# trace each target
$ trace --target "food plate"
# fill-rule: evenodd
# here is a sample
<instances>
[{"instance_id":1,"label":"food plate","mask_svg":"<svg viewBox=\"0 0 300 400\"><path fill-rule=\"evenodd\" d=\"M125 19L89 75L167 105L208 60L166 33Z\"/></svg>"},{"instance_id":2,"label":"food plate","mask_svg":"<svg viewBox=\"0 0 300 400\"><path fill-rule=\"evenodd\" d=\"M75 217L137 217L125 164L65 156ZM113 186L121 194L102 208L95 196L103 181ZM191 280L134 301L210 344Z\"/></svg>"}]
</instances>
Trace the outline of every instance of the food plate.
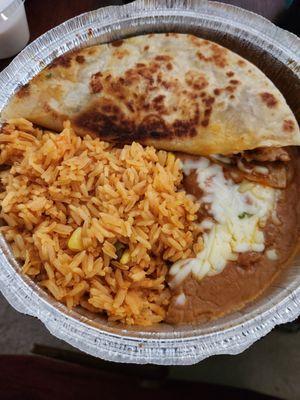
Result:
<instances>
[{"instance_id":1,"label":"food plate","mask_svg":"<svg viewBox=\"0 0 300 400\"><path fill-rule=\"evenodd\" d=\"M1 290L10 303L21 312L39 317L54 335L68 342L74 346L93 355L115 361L126 362L166 364L192 364L214 354L234 354L242 351L273 328L277 324L292 320L298 316L299 292L298 288L300 279L297 265L299 258L265 294L262 298L242 310L219 320L202 325L182 325L174 327L163 324L151 328L121 327L81 310L71 312L64 306L56 302L29 279L20 274L20 268L5 242L1 237L1 258L0 281ZM120 7L110 7L85 14L68 21L43 36L26 48L0 76L0 110L4 107L10 97L20 85L25 83L56 57L77 47L106 42L148 32L161 32L166 31L187 32L213 40L233 50L254 63L276 84L299 120L299 69L300 47L299 40L293 35L279 29L263 18L236 8L219 3L201 2L145 2L139 1L129 5Z\"/></svg>"}]
</instances>

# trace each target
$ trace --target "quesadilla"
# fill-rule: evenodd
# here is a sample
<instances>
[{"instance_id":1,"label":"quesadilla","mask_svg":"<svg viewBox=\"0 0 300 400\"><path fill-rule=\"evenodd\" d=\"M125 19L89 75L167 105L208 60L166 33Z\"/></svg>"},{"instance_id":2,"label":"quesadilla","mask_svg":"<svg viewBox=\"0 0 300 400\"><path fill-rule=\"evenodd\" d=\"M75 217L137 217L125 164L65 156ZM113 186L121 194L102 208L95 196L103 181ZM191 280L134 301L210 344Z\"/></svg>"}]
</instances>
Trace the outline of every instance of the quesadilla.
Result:
<instances>
[{"instance_id":1,"label":"quesadilla","mask_svg":"<svg viewBox=\"0 0 300 400\"><path fill-rule=\"evenodd\" d=\"M231 51L215 43L187 34L166 33L139 36L73 51L56 59L14 95L2 113L4 119L23 117L43 127L57 131L61 130L66 119L70 120L77 133L98 136L103 140L122 144L136 141L162 149L200 155L227 154L265 147L280 147L300 144L300 134L296 119L282 95L270 80L253 64Z\"/></svg>"}]
</instances>

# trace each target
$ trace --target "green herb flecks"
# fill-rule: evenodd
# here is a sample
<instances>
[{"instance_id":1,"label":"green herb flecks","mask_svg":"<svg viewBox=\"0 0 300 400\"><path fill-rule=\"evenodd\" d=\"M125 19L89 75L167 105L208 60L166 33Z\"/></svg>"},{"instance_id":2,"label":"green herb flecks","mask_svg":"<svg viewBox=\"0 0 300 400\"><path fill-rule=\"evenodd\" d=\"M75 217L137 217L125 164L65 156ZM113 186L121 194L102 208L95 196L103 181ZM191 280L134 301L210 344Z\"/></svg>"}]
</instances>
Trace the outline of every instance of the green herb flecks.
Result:
<instances>
[{"instance_id":1,"label":"green herb flecks","mask_svg":"<svg viewBox=\"0 0 300 400\"><path fill-rule=\"evenodd\" d=\"M249 218L253 216L253 214L246 212L244 212L240 214L238 216L239 219Z\"/></svg>"},{"instance_id":2,"label":"green herb flecks","mask_svg":"<svg viewBox=\"0 0 300 400\"><path fill-rule=\"evenodd\" d=\"M120 242L116 242L114 246L115 246L116 249L117 259L120 260L126 248L126 244L125 246L124 244Z\"/></svg>"}]
</instances>

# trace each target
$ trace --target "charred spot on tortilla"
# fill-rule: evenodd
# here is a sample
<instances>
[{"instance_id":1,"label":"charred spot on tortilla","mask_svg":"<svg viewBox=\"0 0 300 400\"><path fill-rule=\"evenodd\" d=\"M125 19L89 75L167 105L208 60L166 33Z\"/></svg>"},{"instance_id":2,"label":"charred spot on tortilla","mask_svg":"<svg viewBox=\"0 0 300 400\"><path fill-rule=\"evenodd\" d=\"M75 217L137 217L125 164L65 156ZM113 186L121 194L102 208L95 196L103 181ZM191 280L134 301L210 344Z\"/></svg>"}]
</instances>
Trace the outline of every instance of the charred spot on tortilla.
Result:
<instances>
[{"instance_id":1,"label":"charred spot on tortilla","mask_svg":"<svg viewBox=\"0 0 300 400\"><path fill-rule=\"evenodd\" d=\"M234 76L234 72L233 71L230 71L226 72L226 75L229 77L233 77Z\"/></svg>"},{"instance_id":2,"label":"charred spot on tortilla","mask_svg":"<svg viewBox=\"0 0 300 400\"><path fill-rule=\"evenodd\" d=\"M153 109L160 113L165 114L167 113L167 111L164 105L164 103L165 95L159 95L152 99L152 105Z\"/></svg>"},{"instance_id":3,"label":"charred spot on tortilla","mask_svg":"<svg viewBox=\"0 0 300 400\"><path fill-rule=\"evenodd\" d=\"M225 90L230 93L233 93L236 89L236 87L231 85L229 85L225 87Z\"/></svg>"},{"instance_id":4,"label":"charred spot on tortilla","mask_svg":"<svg viewBox=\"0 0 300 400\"><path fill-rule=\"evenodd\" d=\"M135 109L132 101L130 100L126 101L125 100L125 104L128 110L132 113L136 110Z\"/></svg>"},{"instance_id":5,"label":"charred spot on tortilla","mask_svg":"<svg viewBox=\"0 0 300 400\"><path fill-rule=\"evenodd\" d=\"M238 60L237 64L241 67L242 67L246 66L246 62L244 60L240 59L241 60Z\"/></svg>"},{"instance_id":6,"label":"charred spot on tortilla","mask_svg":"<svg viewBox=\"0 0 300 400\"><path fill-rule=\"evenodd\" d=\"M133 136L135 139L141 138L142 142L146 137L152 137L157 139L170 136L170 132L163 119L157 115L149 115L143 119L140 125L137 129Z\"/></svg>"},{"instance_id":7,"label":"charred spot on tortilla","mask_svg":"<svg viewBox=\"0 0 300 400\"><path fill-rule=\"evenodd\" d=\"M123 45L124 41L125 40L117 40L113 42L112 41L111 46L115 47L119 47Z\"/></svg>"},{"instance_id":8,"label":"charred spot on tortilla","mask_svg":"<svg viewBox=\"0 0 300 400\"><path fill-rule=\"evenodd\" d=\"M206 118L202 120L201 124L203 127L207 127L209 124L209 118Z\"/></svg>"},{"instance_id":9,"label":"charred spot on tortilla","mask_svg":"<svg viewBox=\"0 0 300 400\"><path fill-rule=\"evenodd\" d=\"M19 88L16 93L16 96L21 99L25 97L28 97L30 94L30 83L28 83L24 85Z\"/></svg>"},{"instance_id":10,"label":"charred spot on tortilla","mask_svg":"<svg viewBox=\"0 0 300 400\"><path fill-rule=\"evenodd\" d=\"M225 49L217 49L216 47L212 47L212 55L208 56L199 51L196 53L198 58L200 61L204 61L208 63L212 63L221 68L224 68L227 64L226 52Z\"/></svg>"},{"instance_id":11,"label":"charred spot on tortilla","mask_svg":"<svg viewBox=\"0 0 300 400\"><path fill-rule=\"evenodd\" d=\"M94 47L90 47L86 49L86 53L90 56L91 56L97 53L97 49L95 47L94 45Z\"/></svg>"},{"instance_id":12,"label":"charred spot on tortilla","mask_svg":"<svg viewBox=\"0 0 300 400\"><path fill-rule=\"evenodd\" d=\"M197 90L202 90L208 86L210 84L209 83L204 74L198 72L190 71L185 74L185 81L190 88Z\"/></svg>"},{"instance_id":13,"label":"charred spot on tortilla","mask_svg":"<svg viewBox=\"0 0 300 400\"><path fill-rule=\"evenodd\" d=\"M84 56L80 55L77 55L75 59L77 63L82 64L86 61L85 60Z\"/></svg>"},{"instance_id":14,"label":"charred spot on tortilla","mask_svg":"<svg viewBox=\"0 0 300 400\"><path fill-rule=\"evenodd\" d=\"M194 119L188 120L175 120L173 124L167 124L160 116L156 115L150 115L144 118L141 123L137 128L136 132L131 135L132 140L141 140L142 142L148 138L154 138L158 140L167 139L171 139L177 137L191 137L196 135L195 122L199 117L196 111Z\"/></svg>"},{"instance_id":15,"label":"charred spot on tortilla","mask_svg":"<svg viewBox=\"0 0 300 400\"><path fill-rule=\"evenodd\" d=\"M121 60L128 55L128 51L126 49L120 48L122 49L118 48L114 51L113 57L119 58L117 59Z\"/></svg>"},{"instance_id":16,"label":"charred spot on tortilla","mask_svg":"<svg viewBox=\"0 0 300 400\"><path fill-rule=\"evenodd\" d=\"M131 134L134 130L134 127L131 121L127 119L118 107L109 103L103 104L94 104L92 107L76 117L74 124L80 129L86 129L90 132L93 132L107 140L113 142L118 141L121 143L127 143Z\"/></svg>"},{"instance_id":17,"label":"charred spot on tortilla","mask_svg":"<svg viewBox=\"0 0 300 400\"><path fill-rule=\"evenodd\" d=\"M285 132L289 132L289 133L294 131L295 127L295 125L294 121L290 120L284 120L283 125L283 129Z\"/></svg>"},{"instance_id":18,"label":"charred spot on tortilla","mask_svg":"<svg viewBox=\"0 0 300 400\"><path fill-rule=\"evenodd\" d=\"M157 61L160 61L167 62L172 60L172 57L168 55L158 55L153 58Z\"/></svg>"},{"instance_id":19,"label":"charred spot on tortilla","mask_svg":"<svg viewBox=\"0 0 300 400\"><path fill-rule=\"evenodd\" d=\"M47 68L50 69L59 67L68 68L71 66L71 62L73 57L74 52L71 52L64 54L54 59L51 63Z\"/></svg>"},{"instance_id":20,"label":"charred spot on tortilla","mask_svg":"<svg viewBox=\"0 0 300 400\"><path fill-rule=\"evenodd\" d=\"M74 61L79 64L84 64L86 60L84 55L82 54L81 53L81 49L76 49L68 52L56 58L48 65L47 69L52 69L60 67L65 68L71 68L72 62L72 60L76 60Z\"/></svg>"},{"instance_id":21,"label":"charred spot on tortilla","mask_svg":"<svg viewBox=\"0 0 300 400\"><path fill-rule=\"evenodd\" d=\"M91 76L90 83L91 92L94 93L100 93L103 88L103 84L101 82L102 74L101 72L97 72Z\"/></svg>"},{"instance_id":22,"label":"charred spot on tortilla","mask_svg":"<svg viewBox=\"0 0 300 400\"><path fill-rule=\"evenodd\" d=\"M215 98L211 96L207 96L209 97L204 97L202 100L202 101L206 106L207 107L211 107L214 103L215 102Z\"/></svg>"},{"instance_id":23,"label":"charred spot on tortilla","mask_svg":"<svg viewBox=\"0 0 300 400\"><path fill-rule=\"evenodd\" d=\"M262 92L264 93L260 93L261 98L264 103L265 103L267 107L272 108L276 107L278 103L278 102L273 94L266 92Z\"/></svg>"},{"instance_id":24,"label":"charred spot on tortilla","mask_svg":"<svg viewBox=\"0 0 300 400\"><path fill-rule=\"evenodd\" d=\"M143 118L140 123L135 123L126 117L120 108L106 100L106 101L95 103L90 109L85 111L73 120L74 126L78 127L80 131L86 129L91 133L95 133L105 140L112 141L120 140L121 143L128 143L134 140L143 142L149 138L153 138L160 140L168 138L171 139L177 137L193 137L197 133L195 127L198 123L200 117L200 113L198 109L195 110L193 115L190 119L184 120L177 119L171 124L167 124L161 116L154 114L150 114ZM163 104L164 96L160 95L153 99L155 105L151 105L153 109L163 109ZM211 107L208 107L204 113L204 120L208 123L211 112ZM131 112L135 112L134 103L125 102ZM208 99L208 104L211 104L211 100Z\"/></svg>"}]
</instances>

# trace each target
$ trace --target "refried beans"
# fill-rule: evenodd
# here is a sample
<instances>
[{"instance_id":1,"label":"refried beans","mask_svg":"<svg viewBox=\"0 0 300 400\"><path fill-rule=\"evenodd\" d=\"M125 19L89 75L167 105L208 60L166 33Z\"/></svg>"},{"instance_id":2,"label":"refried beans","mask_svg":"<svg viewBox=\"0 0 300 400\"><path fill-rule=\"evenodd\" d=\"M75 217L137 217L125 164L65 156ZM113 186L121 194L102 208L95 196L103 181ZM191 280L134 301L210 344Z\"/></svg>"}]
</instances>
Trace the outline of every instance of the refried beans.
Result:
<instances>
[{"instance_id":1,"label":"refried beans","mask_svg":"<svg viewBox=\"0 0 300 400\"><path fill-rule=\"evenodd\" d=\"M268 219L263 230L265 238L265 250L261 252L247 252L239 254L237 261L229 261L221 273L211 276L207 276L199 280L191 274L180 284L173 289L172 297L167 314L166 321L173 324L192 322L205 322L243 308L246 304L259 296L273 281L288 263L297 250L298 245L300 213L298 202L300 177L299 173L295 172L294 178L281 193L276 205L276 216L275 220L272 214ZM185 189L198 198L201 194L193 185L197 185L194 170L184 181ZM294 155L291 162L296 172L300 164Z\"/></svg>"}]
</instances>

